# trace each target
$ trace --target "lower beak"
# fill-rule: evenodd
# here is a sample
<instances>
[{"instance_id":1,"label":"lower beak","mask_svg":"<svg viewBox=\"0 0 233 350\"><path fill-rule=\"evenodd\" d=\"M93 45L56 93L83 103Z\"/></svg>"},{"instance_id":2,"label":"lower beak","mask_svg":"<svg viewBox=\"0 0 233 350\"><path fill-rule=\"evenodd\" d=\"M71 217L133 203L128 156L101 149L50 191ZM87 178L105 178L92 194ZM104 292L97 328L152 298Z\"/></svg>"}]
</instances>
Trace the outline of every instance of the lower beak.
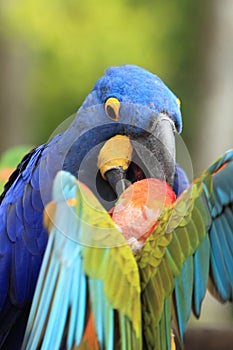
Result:
<instances>
[{"instance_id":1,"label":"lower beak","mask_svg":"<svg viewBox=\"0 0 233 350\"><path fill-rule=\"evenodd\" d=\"M118 198L125 190L125 189L131 185L131 183L130 181L126 179L126 170L124 170L120 165L119 167L115 167L109 170L105 173L105 176L107 180L113 189L117 196Z\"/></svg>"}]
</instances>

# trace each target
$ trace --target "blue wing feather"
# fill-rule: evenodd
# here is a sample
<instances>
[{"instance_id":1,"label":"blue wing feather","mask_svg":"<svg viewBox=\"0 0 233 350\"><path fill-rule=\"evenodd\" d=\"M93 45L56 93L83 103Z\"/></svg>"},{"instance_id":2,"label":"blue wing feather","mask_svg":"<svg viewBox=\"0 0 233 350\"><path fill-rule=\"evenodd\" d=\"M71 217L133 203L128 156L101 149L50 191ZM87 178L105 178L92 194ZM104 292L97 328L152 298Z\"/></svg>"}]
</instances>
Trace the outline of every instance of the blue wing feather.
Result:
<instances>
[{"instance_id":1,"label":"blue wing feather","mask_svg":"<svg viewBox=\"0 0 233 350\"><path fill-rule=\"evenodd\" d=\"M50 193L51 183L45 181L47 190L44 191L43 203L38 193L40 187L39 180L39 170L37 167L40 161L45 157L44 153L45 145L42 145L25 156L9 179L0 198L0 214L1 218L0 229L0 274L1 278L0 291L0 318L1 324L4 323L6 312L9 305L12 305L11 312L12 323L9 318L8 329L4 326L0 326L0 348L6 340L6 335L11 336L9 332L20 312L24 312L27 307L27 303L31 302L35 287L43 255L47 241L47 232L43 227L42 217L44 206L50 199ZM57 154L54 140L53 139L47 148L46 152L52 151ZM59 163L58 161L54 166L54 172ZM20 347L20 340L17 346Z\"/></svg>"},{"instance_id":2,"label":"blue wing feather","mask_svg":"<svg viewBox=\"0 0 233 350\"><path fill-rule=\"evenodd\" d=\"M75 240L69 239L63 233L63 227L67 228L68 232L77 231L75 221L75 215L70 215L71 208L67 205L65 200L70 196L75 197L74 191L76 184L75 180L70 174L67 179L70 184L68 188L66 186L66 197L62 193L63 200L58 204L57 217L66 217L66 223L60 220L60 226L55 225L50 235L48 244L32 306L25 337L23 349L36 349L41 340L43 349L59 349L66 322L69 322L69 328L67 338L67 346L69 343L69 348L80 343L85 324L87 291L86 286L86 278L83 272L82 266L81 247ZM66 179L64 178L59 183L60 177L57 181L59 189ZM45 332L42 340L41 335L45 328ZM65 211L67 215L61 216Z\"/></svg>"},{"instance_id":3,"label":"blue wing feather","mask_svg":"<svg viewBox=\"0 0 233 350\"><path fill-rule=\"evenodd\" d=\"M217 221L215 220L211 229L210 235L211 251L211 264L213 277L214 281L215 279L216 287L223 301L225 301L229 300L231 293L230 280L229 282L227 270L225 264L223 255L224 253L223 249L225 248L221 246L219 231L220 232L221 232Z\"/></svg>"},{"instance_id":4,"label":"blue wing feather","mask_svg":"<svg viewBox=\"0 0 233 350\"><path fill-rule=\"evenodd\" d=\"M22 256L23 244L22 240L17 240L13 246L13 251L12 249L13 257L11 268L11 284L12 286L10 295L12 302L20 306L24 303L26 299L28 294L29 280L29 275L30 257L30 253L26 250L24 250L24 254Z\"/></svg>"},{"instance_id":5,"label":"blue wing feather","mask_svg":"<svg viewBox=\"0 0 233 350\"><path fill-rule=\"evenodd\" d=\"M233 234L232 236L233 228L233 211L232 209L227 207L225 210L224 216L222 217L222 221L223 229L226 234L227 244L231 252L231 255L233 255Z\"/></svg>"},{"instance_id":6,"label":"blue wing feather","mask_svg":"<svg viewBox=\"0 0 233 350\"><path fill-rule=\"evenodd\" d=\"M200 307L205 296L208 282L209 272L210 247L209 237L207 235L204 240L200 245L194 255L194 277L193 306L193 310L196 316L199 317L200 315L201 308Z\"/></svg>"},{"instance_id":7,"label":"blue wing feather","mask_svg":"<svg viewBox=\"0 0 233 350\"><path fill-rule=\"evenodd\" d=\"M85 276L82 272L82 260L78 259L76 268L74 272L73 279L77 283L73 283L72 287L71 296L72 304L70 320L70 325L68 334L67 343L68 348L72 348L73 339L75 339L75 343L80 344L83 333L85 316L86 306L87 285Z\"/></svg>"},{"instance_id":8,"label":"blue wing feather","mask_svg":"<svg viewBox=\"0 0 233 350\"><path fill-rule=\"evenodd\" d=\"M214 226L218 229L218 233L220 232L224 232L224 235L220 234L218 234L220 246L221 248L221 252L224 262L226 270L226 273L228 277L228 281L230 282L231 286L231 290L233 290L233 271L232 266L233 268L233 255L231 249L231 247L229 246L227 237L229 236L229 232L226 232L224 224L224 216L219 216L219 217L215 219L214 223L213 227ZM232 217L232 221L233 223L233 219Z\"/></svg>"},{"instance_id":9,"label":"blue wing feather","mask_svg":"<svg viewBox=\"0 0 233 350\"><path fill-rule=\"evenodd\" d=\"M181 339L183 340L184 333L186 328L186 324L190 316L191 306L192 302L193 286L193 274L194 276L193 260L190 256L185 262L182 267L182 273L175 278L175 291L174 289L176 305L177 319L179 327L179 331ZM186 283L188 279L189 283Z\"/></svg>"},{"instance_id":10,"label":"blue wing feather","mask_svg":"<svg viewBox=\"0 0 233 350\"><path fill-rule=\"evenodd\" d=\"M199 209L201 216L193 215L193 222L197 228L203 215L203 221L201 225L205 223L206 235L203 241L200 242L195 252L183 265L181 274L175 277L175 287L174 291L175 301L175 307L179 334L182 340L191 308L193 309L194 314L198 317L201 311L201 305L207 289L207 284L212 293L222 301L232 300L233 294L233 207L233 150L230 150L221 157L197 180L202 187L202 191L198 199L197 205ZM186 264L190 258L193 260L194 271L193 278L191 272L185 277ZM192 308L190 302L190 294L192 294ZM193 287L191 282L193 279ZM185 229L181 227L180 230ZM190 292L190 285L192 289Z\"/></svg>"}]
</instances>

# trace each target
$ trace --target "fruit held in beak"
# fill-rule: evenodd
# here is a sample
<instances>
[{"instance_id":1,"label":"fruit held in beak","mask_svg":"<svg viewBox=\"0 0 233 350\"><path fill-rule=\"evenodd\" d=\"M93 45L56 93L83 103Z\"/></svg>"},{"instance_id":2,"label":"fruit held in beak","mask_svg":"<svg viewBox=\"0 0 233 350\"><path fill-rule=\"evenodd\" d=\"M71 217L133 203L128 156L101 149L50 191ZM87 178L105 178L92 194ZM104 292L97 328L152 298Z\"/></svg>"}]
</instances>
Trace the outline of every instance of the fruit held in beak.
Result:
<instances>
[{"instance_id":1,"label":"fruit held in beak","mask_svg":"<svg viewBox=\"0 0 233 350\"><path fill-rule=\"evenodd\" d=\"M124 191L118 200L112 212L112 218L116 225L121 229L122 233L134 252L140 249L145 241L150 235L156 226L157 226L160 215L164 208L170 207L176 198L175 194L168 184L157 179L149 178L151 179L146 179L136 182Z\"/></svg>"}]
</instances>

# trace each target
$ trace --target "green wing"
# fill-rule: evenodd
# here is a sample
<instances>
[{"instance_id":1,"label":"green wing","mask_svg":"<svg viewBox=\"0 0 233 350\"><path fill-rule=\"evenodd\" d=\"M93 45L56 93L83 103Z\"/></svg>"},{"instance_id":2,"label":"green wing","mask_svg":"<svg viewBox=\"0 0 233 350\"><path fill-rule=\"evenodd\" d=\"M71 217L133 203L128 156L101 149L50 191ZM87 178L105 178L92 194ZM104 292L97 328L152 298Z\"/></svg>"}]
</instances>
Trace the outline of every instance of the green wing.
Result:
<instances>
[{"instance_id":1,"label":"green wing","mask_svg":"<svg viewBox=\"0 0 233 350\"><path fill-rule=\"evenodd\" d=\"M111 349L171 349L171 313L182 340L191 309L198 315L203 297L206 291L208 279L211 291L222 301L232 300L233 215L232 211L233 195L233 151L229 151L200 176L179 198L172 208L164 212L157 227L145 244L139 256L134 258L121 233L117 230L108 214L84 185L78 184L73 176L64 172L59 173L54 184L54 200L56 205L50 231L49 241L39 279L26 332L23 348L34 349L43 345L43 349L58 349L62 344L65 348L96 349L102 348Z\"/></svg>"},{"instance_id":2,"label":"green wing","mask_svg":"<svg viewBox=\"0 0 233 350\"><path fill-rule=\"evenodd\" d=\"M44 349L58 349L62 346L68 349L85 349L89 348L104 349L138 349L142 348L141 330L140 287L138 269L131 251L120 232L116 228L111 218L90 191L70 174L65 172L59 172L55 180L53 191L54 202L47 207L46 223L50 228L49 240L39 278L31 310L23 345L23 349L36 349L40 346ZM94 325L90 324L94 318Z\"/></svg>"},{"instance_id":3,"label":"green wing","mask_svg":"<svg viewBox=\"0 0 233 350\"><path fill-rule=\"evenodd\" d=\"M170 349L171 319L171 314L182 340L186 323L189 318L191 309L199 316L202 301L204 297L209 279L210 290L222 301L232 300L233 290L233 178L233 151L229 151L220 158L191 185L179 198L172 209L165 212L161 218L158 226L146 243L138 260L142 286L142 315L143 329L145 336L145 343L148 349Z\"/></svg>"}]
</instances>

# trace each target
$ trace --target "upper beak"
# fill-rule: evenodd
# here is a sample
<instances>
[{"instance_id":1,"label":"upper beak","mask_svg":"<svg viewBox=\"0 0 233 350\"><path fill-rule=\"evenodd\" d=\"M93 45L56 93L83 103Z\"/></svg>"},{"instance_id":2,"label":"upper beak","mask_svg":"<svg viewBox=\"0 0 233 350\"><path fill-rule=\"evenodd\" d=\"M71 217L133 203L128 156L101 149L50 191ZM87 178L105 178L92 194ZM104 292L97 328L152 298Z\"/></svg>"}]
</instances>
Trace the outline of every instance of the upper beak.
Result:
<instances>
[{"instance_id":1,"label":"upper beak","mask_svg":"<svg viewBox=\"0 0 233 350\"><path fill-rule=\"evenodd\" d=\"M136 137L132 143L135 151L139 157L143 162L145 167L149 173L149 177L157 178L168 183L169 185L173 186L175 167L176 152L175 141L175 129L174 122L168 116L164 114L160 114L150 133L147 137L143 136Z\"/></svg>"}]
</instances>

